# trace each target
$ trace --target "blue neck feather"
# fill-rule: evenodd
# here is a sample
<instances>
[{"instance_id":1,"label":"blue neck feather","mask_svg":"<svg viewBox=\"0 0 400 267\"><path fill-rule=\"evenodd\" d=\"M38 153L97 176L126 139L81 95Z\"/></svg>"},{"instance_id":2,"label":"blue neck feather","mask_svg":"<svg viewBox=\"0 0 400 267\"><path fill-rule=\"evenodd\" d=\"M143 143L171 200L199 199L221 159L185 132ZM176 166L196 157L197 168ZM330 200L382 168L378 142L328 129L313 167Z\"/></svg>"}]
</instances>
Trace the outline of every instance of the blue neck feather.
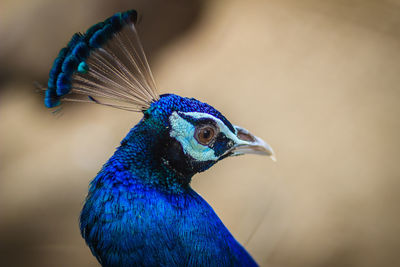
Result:
<instances>
[{"instance_id":1,"label":"blue neck feather","mask_svg":"<svg viewBox=\"0 0 400 267\"><path fill-rule=\"evenodd\" d=\"M103 167L91 184L86 202L82 211L80 225L82 234L94 254L103 266L256 266L254 260L232 236L209 205L190 187L189 183L194 173L182 171L183 167L176 163L167 162L163 157L168 157L169 150L164 150L162 145L168 137L168 120L160 119L159 116L168 116L172 110L162 109L162 102L176 100L177 96L172 95L163 98L156 103L157 107L144 112L145 116L128 134L115 153ZM180 104L185 102L181 97ZM200 166L201 170L208 167Z\"/></svg>"},{"instance_id":2,"label":"blue neck feather","mask_svg":"<svg viewBox=\"0 0 400 267\"><path fill-rule=\"evenodd\" d=\"M51 68L44 101L48 108L57 107L62 101L77 101L90 102L132 111L143 111L144 117L126 136L119 147L90 184L89 192L80 217L81 232L92 252L103 266L257 266L252 258L230 233L206 201L190 188L192 176L206 170L220 160L235 153L232 149L236 146L245 145L250 135L244 129L241 133L218 111L211 106L192 98L185 98L171 94L158 96L153 79L134 26L137 18L137 11L129 10L115 15L89 28L85 33L76 33L67 46L60 51ZM97 101L97 97L105 98L107 102Z\"/></svg>"}]
</instances>

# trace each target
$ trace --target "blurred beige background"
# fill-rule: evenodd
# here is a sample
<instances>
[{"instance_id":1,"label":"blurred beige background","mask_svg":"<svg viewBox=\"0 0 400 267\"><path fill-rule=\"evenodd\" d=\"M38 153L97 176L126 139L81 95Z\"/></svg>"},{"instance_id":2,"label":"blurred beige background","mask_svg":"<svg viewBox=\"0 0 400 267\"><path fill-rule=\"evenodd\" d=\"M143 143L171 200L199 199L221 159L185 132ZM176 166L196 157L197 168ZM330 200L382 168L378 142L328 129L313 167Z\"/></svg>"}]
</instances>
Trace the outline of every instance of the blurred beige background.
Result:
<instances>
[{"instance_id":1,"label":"blurred beige background","mask_svg":"<svg viewBox=\"0 0 400 267\"><path fill-rule=\"evenodd\" d=\"M226 159L207 172L194 177L193 186L214 208L231 231L262 266L282 267L347 266L400 266L399 154L400 104L400 0L358 0L182 1L98 1L0 0L0 261L2 266L99 266L79 234L78 217L89 183L128 131L140 118L140 114L81 104L64 105L61 117L44 108L40 94L36 93L32 81L38 81L45 84L52 61L74 32L81 31L118 11L135 8L143 15L139 30L161 93L171 92L205 101L217 108L234 123L244 127L268 141L276 150L278 162L274 163L267 158L251 156Z\"/></svg>"}]
</instances>

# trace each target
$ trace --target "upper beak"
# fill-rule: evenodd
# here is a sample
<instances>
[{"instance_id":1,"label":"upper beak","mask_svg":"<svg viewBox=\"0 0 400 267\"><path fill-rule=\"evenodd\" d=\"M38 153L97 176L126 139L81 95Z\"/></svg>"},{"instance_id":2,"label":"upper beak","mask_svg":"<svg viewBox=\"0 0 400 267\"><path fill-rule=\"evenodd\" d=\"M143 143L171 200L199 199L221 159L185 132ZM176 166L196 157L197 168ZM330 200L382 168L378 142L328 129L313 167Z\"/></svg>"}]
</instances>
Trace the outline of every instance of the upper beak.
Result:
<instances>
[{"instance_id":1,"label":"upper beak","mask_svg":"<svg viewBox=\"0 0 400 267\"><path fill-rule=\"evenodd\" d=\"M276 161L275 154L273 150L270 145L269 145L259 137L255 136L245 129L237 126L235 126L237 132L236 137L239 139L231 151L232 155L253 154L265 155L270 157L274 161Z\"/></svg>"}]
</instances>

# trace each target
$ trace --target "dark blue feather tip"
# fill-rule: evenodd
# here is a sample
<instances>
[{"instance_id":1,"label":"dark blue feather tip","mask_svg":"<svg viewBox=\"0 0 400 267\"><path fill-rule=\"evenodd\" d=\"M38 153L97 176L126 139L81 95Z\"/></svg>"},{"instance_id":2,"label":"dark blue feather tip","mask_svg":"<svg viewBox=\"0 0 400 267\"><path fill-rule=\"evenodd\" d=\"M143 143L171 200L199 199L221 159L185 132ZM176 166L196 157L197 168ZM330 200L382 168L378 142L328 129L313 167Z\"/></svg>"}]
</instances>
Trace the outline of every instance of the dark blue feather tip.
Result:
<instances>
[{"instance_id":1,"label":"dark blue feather tip","mask_svg":"<svg viewBox=\"0 0 400 267\"><path fill-rule=\"evenodd\" d=\"M45 106L49 108L52 108L57 106L60 105L60 101L57 97L56 92L51 90L46 90L45 95Z\"/></svg>"},{"instance_id":2,"label":"dark blue feather tip","mask_svg":"<svg viewBox=\"0 0 400 267\"><path fill-rule=\"evenodd\" d=\"M44 102L46 107L51 108L58 106L60 103L61 97L71 92L71 84L72 76L76 73L84 74L89 71L89 67L86 61L90 56L91 52L101 47L111 39L113 35L121 30L123 26L131 23L135 24L137 20L137 13L134 9L129 11L117 13L104 21L96 24L88 29L85 34L78 33L74 34L66 47L61 49L57 57L54 62L49 74L48 85L45 96Z\"/></svg>"}]
</instances>

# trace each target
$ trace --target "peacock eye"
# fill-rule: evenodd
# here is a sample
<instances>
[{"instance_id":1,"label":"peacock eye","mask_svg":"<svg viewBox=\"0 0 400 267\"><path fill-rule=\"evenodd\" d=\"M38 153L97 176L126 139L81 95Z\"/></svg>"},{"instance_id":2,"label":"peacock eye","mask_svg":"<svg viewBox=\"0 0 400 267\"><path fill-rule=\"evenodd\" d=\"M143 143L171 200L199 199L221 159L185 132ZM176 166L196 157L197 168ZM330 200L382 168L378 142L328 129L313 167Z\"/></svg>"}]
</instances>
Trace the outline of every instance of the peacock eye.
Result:
<instances>
[{"instance_id":1,"label":"peacock eye","mask_svg":"<svg viewBox=\"0 0 400 267\"><path fill-rule=\"evenodd\" d=\"M197 128L196 129L194 137L199 143L203 145L207 145L211 143L213 141L217 134L217 130L216 127L209 125L202 125L204 126L200 126Z\"/></svg>"}]
</instances>

